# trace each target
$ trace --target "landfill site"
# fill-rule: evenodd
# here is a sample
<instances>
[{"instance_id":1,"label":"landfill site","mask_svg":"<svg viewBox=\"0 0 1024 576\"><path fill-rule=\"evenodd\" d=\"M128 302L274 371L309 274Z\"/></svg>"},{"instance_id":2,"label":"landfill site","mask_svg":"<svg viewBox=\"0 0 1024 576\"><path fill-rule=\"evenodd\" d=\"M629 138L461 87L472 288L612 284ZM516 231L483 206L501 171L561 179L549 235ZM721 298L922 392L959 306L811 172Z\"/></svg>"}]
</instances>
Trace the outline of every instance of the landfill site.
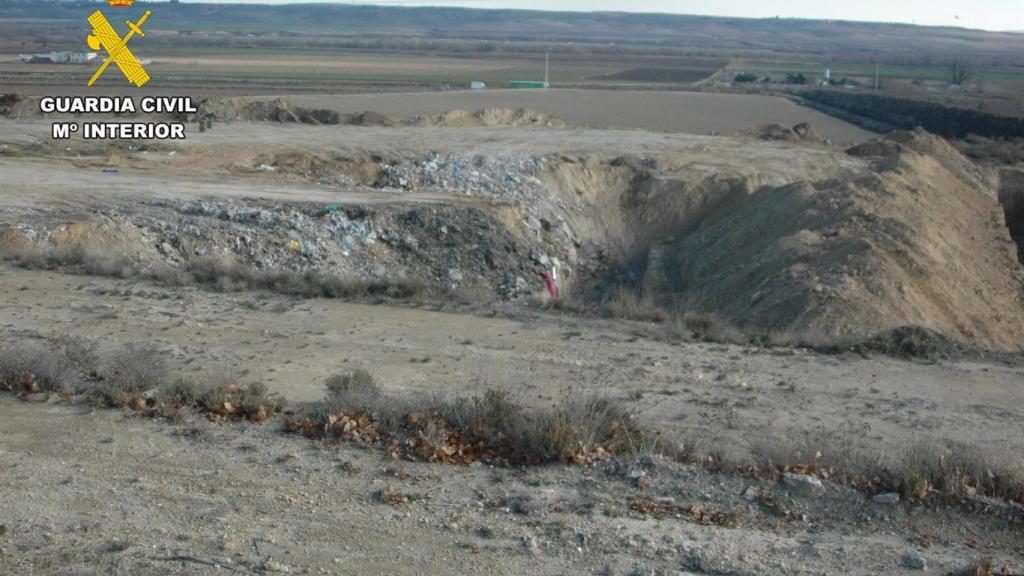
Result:
<instances>
[{"instance_id":1,"label":"landfill site","mask_svg":"<svg viewBox=\"0 0 1024 576\"><path fill-rule=\"evenodd\" d=\"M51 140L56 114L41 115L36 97L9 95L0 104L0 560L0 574L227 574L1000 575L1024 574L1024 168L972 162L948 141L919 129L876 134L777 96L551 91L201 98L196 113L151 119L187 125L182 142Z\"/></svg>"}]
</instances>

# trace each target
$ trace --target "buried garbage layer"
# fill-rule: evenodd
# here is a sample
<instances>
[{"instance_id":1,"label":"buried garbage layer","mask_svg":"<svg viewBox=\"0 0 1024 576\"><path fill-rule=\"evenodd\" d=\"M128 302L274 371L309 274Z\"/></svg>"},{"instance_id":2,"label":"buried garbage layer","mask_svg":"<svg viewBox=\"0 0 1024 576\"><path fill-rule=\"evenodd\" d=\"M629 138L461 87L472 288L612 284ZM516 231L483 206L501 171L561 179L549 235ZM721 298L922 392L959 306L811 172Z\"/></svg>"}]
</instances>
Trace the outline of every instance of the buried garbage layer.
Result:
<instances>
[{"instance_id":1,"label":"buried garbage layer","mask_svg":"<svg viewBox=\"0 0 1024 576\"><path fill-rule=\"evenodd\" d=\"M957 341L993 350L1019 351L1024 340L1024 276L1012 234L1020 235L1016 172L1007 170L997 191L986 173L941 139L922 132L902 132L826 156L808 156L844 167L823 169L771 167L772 172L689 165L684 157L557 154L537 157L397 153L359 157L295 151L270 152L246 160L272 177L341 178L389 196L373 206L347 202L328 204L225 199L126 201L116 212L98 206L90 221L74 223L56 208L51 214L0 225L0 249L7 253L40 249L59 264L69 250L123 256L135 271L162 267L200 273L204 281L227 290L275 286L277 272L361 282L415 284L441 291L464 291L483 301L558 297L572 309L600 309L624 295L665 316L706 315L748 333L820 333L823 337L862 338L907 326L918 326ZM813 144L786 143L795 154Z\"/></svg>"}]
</instances>

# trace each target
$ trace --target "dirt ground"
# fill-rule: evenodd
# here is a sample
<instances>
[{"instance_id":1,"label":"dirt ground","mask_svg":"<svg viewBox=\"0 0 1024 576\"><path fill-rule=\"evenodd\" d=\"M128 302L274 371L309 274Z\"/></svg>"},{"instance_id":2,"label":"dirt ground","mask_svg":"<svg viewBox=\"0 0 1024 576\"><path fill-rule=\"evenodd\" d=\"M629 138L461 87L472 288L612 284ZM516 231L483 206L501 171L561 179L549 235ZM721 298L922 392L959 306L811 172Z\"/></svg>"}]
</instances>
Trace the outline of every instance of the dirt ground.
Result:
<instances>
[{"instance_id":1,"label":"dirt ground","mask_svg":"<svg viewBox=\"0 0 1024 576\"><path fill-rule=\"evenodd\" d=\"M472 314L315 300L305 301L261 294L218 294L196 289L172 292L144 283L5 269L0 286L6 304L0 312L0 324L8 334L41 339L63 334L82 336L113 346L123 342L150 341L162 347L184 373L200 376L221 372L261 380L290 400L321 399L325 377L361 366L379 377L386 391L418 398L479 392L489 387L508 386L539 402L556 398L565 390L602 391L626 399L659 428L742 455L760 444L834 435L846 442L889 454L924 440L956 439L1007 454L1024 453L1019 423L1024 414L1024 366L962 361L933 364L852 355L835 357L797 350L768 350L713 344L671 344L655 338L650 324L589 320L509 308Z\"/></svg>"},{"instance_id":2,"label":"dirt ground","mask_svg":"<svg viewBox=\"0 0 1024 576\"><path fill-rule=\"evenodd\" d=\"M282 435L271 427L214 426L204 422L163 424L79 405L24 403L0 396L0 478L5 488L0 494L0 571L11 574L496 574L647 574L814 575L945 574L989 561L995 566L1019 567L1022 551L1018 532L994 515L962 515L953 509L879 505L848 489L829 487L820 497L804 497L779 484L711 474L658 460L644 467L619 469L612 466L535 468L525 471L403 463L386 460L377 452L347 447L315 447L306 440ZM631 511L632 503L643 498L661 498L684 511L658 519ZM387 505L373 496L388 485L413 498L409 504ZM728 526L696 522L692 507L717 514ZM643 471L649 486L636 488L630 478ZM910 571L904 565L922 559L926 568Z\"/></svg>"},{"instance_id":3,"label":"dirt ground","mask_svg":"<svg viewBox=\"0 0 1024 576\"><path fill-rule=\"evenodd\" d=\"M280 433L279 425L217 425L193 415L178 423L147 420L78 400L25 402L0 394L0 572L16 574L213 574L217 573L404 574L947 574L987 561L1021 571L1024 555L1012 505L991 501L882 505L860 493L828 482L812 495L786 483L708 472L658 457L638 462L514 469L431 465L390 461L379 451L351 445L327 446ZM698 114L654 115L698 96L551 93L445 94L395 98L295 97L299 105L406 115L443 112L452 97L465 109L483 108L490 97L598 128L315 126L249 122L225 123L174 144L49 142L49 119L0 120L0 239L45 246L102 231L106 249L141 266L179 265L212 252L245 257L269 269L330 270L378 278L400 273L445 285L474 280L493 288L513 264L523 271L560 257L581 276L608 268L612 244L685 228L722 198L810 183L858 181L863 197L897 192L913 207L928 173L952 174L943 194L965 196L980 213L949 232L1010 248L1009 234L980 171L921 152L920 165L885 172L911 192L884 183L882 161L821 142L693 135L686 131L747 130L760 122L814 119L818 132L836 142L864 140L868 135L779 99L759 108L724 96L712 125ZM656 323L548 311L529 298L544 291L535 273L519 296L458 305L430 300L380 304L299 298L265 291L161 285L138 277L115 278L22 268L0 263L0 343L44 342L61 335L84 336L108 351L132 342L153 342L178 375L260 380L292 402L320 399L327 376L365 367L396 397L434 398L507 386L539 405L570 391L599 391L625 402L666 438L743 460L772 446L864 451L885 462L921 444L962 443L1002 464L1024 468L1024 362L1012 354L920 361L675 339ZM615 116L627 129L613 129L591 108L570 108L573 98L612 104L628 97L655 99L634 116ZM823 193L811 216L830 213L828 185L799 187L804 196ZM390 484L412 499L392 506L373 495ZM645 497L672 510L663 519L636 509ZM970 277L975 264L956 251L952 273ZM1003 270L996 287L1012 297L1017 271ZM849 222L878 222L863 205L853 205ZM911 229L924 219L907 217L876 229Z\"/></svg>"},{"instance_id":4,"label":"dirt ground","mask_svg":"<svg viewBox=\"0 0 1024 576\"><path fill-rule=\"evenodd\" d=\"M870 139L871 133L811 109L799 106L784 98L752 95L687 92L662 92L618 90L611 91L554 89L541 91L496 89L483 91L456 91L440 93L406 94L288 96L290 100L301 106L332 109L345 113L357 113L369 110L396 116L412 116L442 113L454 109L476 110L490 107L525 108L561 118L570 124L595 128L628 128L697 134L745 130L761 124L780 123L790 126L806 122L814 123L821 134L839 144L851 144Z\"/></svg>"}]
</instances>

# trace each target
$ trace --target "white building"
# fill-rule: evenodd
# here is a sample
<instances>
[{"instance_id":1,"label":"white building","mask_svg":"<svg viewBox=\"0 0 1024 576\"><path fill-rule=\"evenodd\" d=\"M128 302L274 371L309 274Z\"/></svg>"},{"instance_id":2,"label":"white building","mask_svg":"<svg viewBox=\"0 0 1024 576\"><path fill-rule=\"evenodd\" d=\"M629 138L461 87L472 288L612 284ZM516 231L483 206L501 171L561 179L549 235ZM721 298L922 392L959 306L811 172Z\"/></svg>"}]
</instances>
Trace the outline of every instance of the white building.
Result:
<instances>
[{"instance_id":1,"label":"white building","mask_svg":"<svg viewBox=\"0 0 1024 576\"><path fill-rule=\"evenodd\" d=\"M36 54L18 54L19 62L30 63L77 64L84 64L94 60L97 56L97 52L68 52L55 52Z\"/></svg>"}]
</instances>

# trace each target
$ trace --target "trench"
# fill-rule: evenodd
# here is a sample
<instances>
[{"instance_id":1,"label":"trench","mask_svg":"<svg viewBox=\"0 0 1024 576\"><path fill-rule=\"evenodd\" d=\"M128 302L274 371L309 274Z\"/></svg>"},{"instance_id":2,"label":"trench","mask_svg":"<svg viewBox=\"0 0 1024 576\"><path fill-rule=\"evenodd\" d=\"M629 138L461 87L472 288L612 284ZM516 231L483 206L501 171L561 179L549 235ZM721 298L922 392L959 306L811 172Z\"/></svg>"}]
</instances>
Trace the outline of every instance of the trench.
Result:
<instances>
[{"instance_id":1,"label":"trench","mask_svg":"<svg viewBox=\"0 0 1024 576\"><path fill-rule=\"evenodd\" d=\"M704 217L734 195L746 195L753 192L755 186L748 178L726 174L685 174L661 171L654 161L635 158L617 158L608 160L563 157L547 164L541 179L559 203L580 244L605 255L608 269L596 274L584 274L574 279L573 291L589 300L607 301L624 287L641 299L654 301L678 291L681 279L675 269L673 254L677 240L698 228Z\"/></svg>"},{"instance_id":2,"label":"trench","mask_svg":"<svg viewBox=\"0 0 1024 576\"><path fill-rule=\"evenodd\" d=\"M1019 261L1024 265L1024 170L1007 168L1002 170L1000 174L999 201L1003 208L1005 216L1006 224L1017 247Z\"/></svg>"}]
</instances>

